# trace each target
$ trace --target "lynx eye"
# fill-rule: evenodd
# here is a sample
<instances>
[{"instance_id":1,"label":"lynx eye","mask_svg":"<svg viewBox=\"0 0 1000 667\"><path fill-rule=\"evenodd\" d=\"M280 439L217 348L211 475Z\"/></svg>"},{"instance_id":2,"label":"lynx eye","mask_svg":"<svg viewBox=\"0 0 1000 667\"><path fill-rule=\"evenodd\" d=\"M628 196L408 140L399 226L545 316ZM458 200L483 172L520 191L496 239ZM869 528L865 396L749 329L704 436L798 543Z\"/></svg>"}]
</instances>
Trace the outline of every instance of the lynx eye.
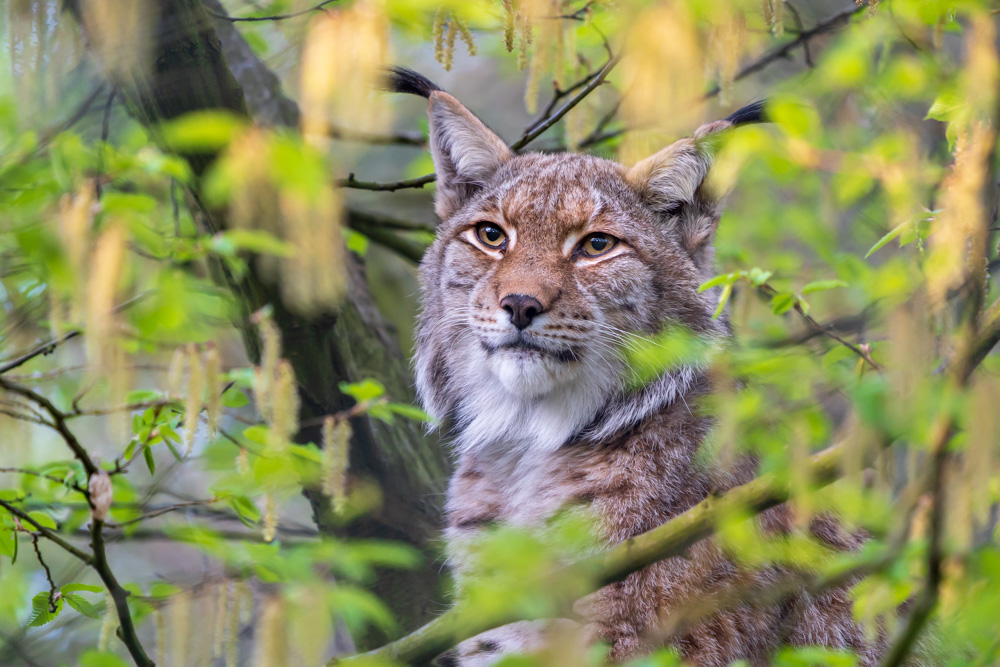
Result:
<instances>
[{"instance_id":1,"label":"lynx eye","mask_svg":"<svg viewBox=\"0 0 1000 667\"><path fill-rule=\"evenodd\" d=\"M476 235L479 241L490 248L503 250L507 244L507 235L500 227L492 223L486 222L480 222L476 228Z\"/></svg>"},{"instance_id":2,"label":"lynx eye","mask_svg":"<svg viewBox=\"0 0 1000 667\"><path fill-rule=\"evenodd\" d=\"M605 254L618 244L618 239L608 234L600 233L593 233L584 238L578 246L583 255L590 257L596 257Z\"/></svg>"}]
</instances>

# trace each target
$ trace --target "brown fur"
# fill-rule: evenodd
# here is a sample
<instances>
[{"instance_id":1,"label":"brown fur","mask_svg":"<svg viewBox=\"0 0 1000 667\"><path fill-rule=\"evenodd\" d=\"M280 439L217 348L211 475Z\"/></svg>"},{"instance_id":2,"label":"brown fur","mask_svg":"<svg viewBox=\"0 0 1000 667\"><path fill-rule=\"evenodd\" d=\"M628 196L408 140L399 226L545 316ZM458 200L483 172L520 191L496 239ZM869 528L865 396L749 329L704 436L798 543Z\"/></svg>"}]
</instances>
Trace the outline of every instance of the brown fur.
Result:
<instances>
[{"instance_id":1,"label":"brown fur","mask_svg":"<svg viewBox=\"0 0 1000 667\"><path fill-rule=\"evenodd\" d=\"M708 496L751 479L755 470L748 459L727 470L699 463L696 454L712 423L694 408L711 387L702 368L673 368L638 390L627 389L619 348L626 334L652 335L675 323L719 344L729 335L725 321L712 319L716 294L696 290L712 272L712 238L723 202L703 185L711 161L712 139L733 126L728 120L710 124L630 169L613 162L583 155L516 155L451 95L427 87L432 150L438 171L437 209L443 221L421 267L424 298L416 355L418 386L426 408L450 427L460 459L446 499L452 564L462 577L466 564L462 546L488 526L501 522L535 529L567 505L583 505L595 516L604 543L613 545L665 522ZM692 547L687 557L663 560L595 593L580 603L589 638L610 641L612 659L619 660L653 650L660 621L690 600L752 578L764 584L779 575L776 569L746 573L724 556L711 539ZM853 621L848 593L837 589L817 599L798 601L791 621L785 607L753 608L748 604L712 617L673 641L686 658L698 665L723 665L740 658L765 665L782 629L791 643L850 648L860 653L864 665L874 664L879 650ZM537 624L517 624L462 644L451 660L464 665L486 664L505 652L541 645L544 632ZM535 298L541 310L523 331L516 329L500 302L512 294ZM579 241L594 231L614 235L621 245L594 260L579 254ZM501 253L476 240L476 225L484 220L502 228L509 244ZM816 533L838 548L857 549L859 540L843 533L831 522L817 522ZM771 532L788 530L788 514L780 508L763 515L762 524Z\"/></svg>"}]
</instances>

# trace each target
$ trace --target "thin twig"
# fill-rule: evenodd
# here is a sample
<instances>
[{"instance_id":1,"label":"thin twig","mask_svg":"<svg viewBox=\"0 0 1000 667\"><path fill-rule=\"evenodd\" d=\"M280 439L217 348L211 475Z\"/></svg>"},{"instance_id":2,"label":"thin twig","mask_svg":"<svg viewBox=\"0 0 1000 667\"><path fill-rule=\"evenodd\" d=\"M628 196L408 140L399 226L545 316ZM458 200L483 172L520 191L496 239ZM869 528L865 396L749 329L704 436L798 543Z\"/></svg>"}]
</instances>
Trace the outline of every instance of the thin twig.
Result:
<instances>
[{"instance_id":1,"label":"thin twig","mask_svg":"<svg viewBox=\"0 0 1000 667\"><path fill-rule=\"evenodd\" d=\"M815 36L834 30L857 14L865 10L866 6L862 2L822 20L810 29L801 32L792 40L766 53L759 58L741 68L733 80L739 80L760 71L776 60L787 57L795 48L806 43ZM706 94L707 97L717 96L722 89L717 85L711 88Z\"/></svg>"},{"instance_id":2,"label":"thin twig","mask_svg":"<svg viewBox=\"0 0 1000 667\"><path fill-rule=\"evenodd\" d=\"M0 473L10 473L30 475L48 480L52 482L74 490L86 496L90 492L76 484L66 484L64 480L56 476L38 472L30 469L13 467L0 467Z\"/></svg>"},{"instance_id":3,"label":"thin twig","mask_svg":"<svg viewBox=\"0 0 1000 667\"><path fill-rule=\"evenodd\" d=\"M232 22L245 22L276 21L285 20L301 16L322 9L327 5L331 4L338 0L325 0L314 6L300 11L285 14L256 17L234 17L224 14L216 13L204 7L204 11L213 17Z\"/></svg>"},{"instance_id":4,"label":"thin twig","mask_svg":"<svg viewBox=\"0 0 1000 667\"><path fill-rule=\"evenodd\" d=\"M880 372L883 370L882 366L871 357L870 351L851 343L842 337L831 327L825 327L813 318L802 308L797 299L793 308L807 324L814 328L818 333L828 337L846 347L866 362L875 370ZM770 284L764 283L757 288L765 294L773 297L779 293Z\"/></svg>"},{"instance_id":5,"label":"thin twig","mask_svg":"<svg viewBox=\"0 0 1000 667\"><path fill-rule=\"evenodd\" d=\"M80 330L72 330L54 340L42 344L30 351L0 366L0 375L20 366L38 356L51 354L55 349L59 345L78 336L82 333Z\"/></svg>"},{"instance_id":6,"label":"thin twig","mask_svg":"<svg viewBox=\"0 0 1000 667\"><path fill-rule=\"evenodd\" d=\"M579 92L570 99L561 107L542 122L538 123L532 128L524 133L521 138L510 145L511 150L518 151L526 146L548 129L553 126L592 92L603 83L607 76L611 72L621 59L621 55L619 54L608 60L598 73L583 86Z\"/></svg>"},{"instance_id":7,"label":"thin twig","mask_svg":"<svg viewBox=\"0 0 1000 667\"><path fill-rule=\"evenodd\" d=\"M163 515L181 509L194 506L208 505L219 501L215 498L182 502L153 510L133 519L119 523L106 523L107 528L120 528Z\"/></svg>"},{"instance_id":8,"label":"thin twig","mask_svg":"<svg viewBox=\"0 0 1000 667\"><path fill-rule=\"evenodd\" d=\"M54 614L57 612L56 597L56 587L49 567L42 556L38 542L40 535L36 533L31 535L33 547L38 561L44 570L49 586L49 593L48 600L50 613Z\"/></svg>"}]
</instances>

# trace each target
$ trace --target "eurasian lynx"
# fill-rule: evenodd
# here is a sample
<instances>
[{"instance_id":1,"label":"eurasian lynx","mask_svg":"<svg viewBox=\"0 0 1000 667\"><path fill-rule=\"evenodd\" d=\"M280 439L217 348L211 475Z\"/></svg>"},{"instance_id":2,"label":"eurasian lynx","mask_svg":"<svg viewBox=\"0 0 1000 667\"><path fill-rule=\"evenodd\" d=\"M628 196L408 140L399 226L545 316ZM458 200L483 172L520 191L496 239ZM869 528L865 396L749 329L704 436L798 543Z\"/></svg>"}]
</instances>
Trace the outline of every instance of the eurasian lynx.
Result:
<instances>
[{"instance_id":1,"label":"eurasian lynx","mask_svg":"<svg viewBox=\"0 0 1000 667\"><path fill-rule=\"evenodd\" d=\"M710 388L706 373L696 367L673 370L638 389L628 391L619 346L629 333L654 334L675 322L702 336L722 340L730 334L725 319L712 319L716 295L696 288L712 274L713 237L724 199L704 184L712 159L712 138L740 123L761 120L761 105L745 107L725 120L710 123L631 168L606 160L579 154L516 154L456 99L416 73L401 68L393 72L393 89L429 98L430 145L437 172L436 210L442 222L420 268L424 295L417 340L416 367L418 390L427 410L450 427L459 459L447 499L449 543L456 544L495 522L535 527L571 504L583 505L596 516L603 541L616 543L661 524L715 492L748 481L755 473L749 460L725 470L699 464L694 457L712 422L690 409ZM655 649L653 633L662 616L696 596L754 577L765 583L777 571L745 572L725 558L711 540L702 541L685 557L660 561L585 599L588 638L610 642L612 659L619 660ZM815 599L799 601L792 620L789 605L757 608L749 604L715 615L673 643L692 664L723 665L740 658L766 665L782 626L787 643L851 648L872 664L880 650L854 621L847 591L838 588ZM521 622L465 642L451 657L452 664L486 665L505 652L537 648L544 641L535 625ZM861 541L828 521L816 521L813 532L838 549L856 549ZM790 519L781 507L761 517L765 530L786 530ZM461 550L452 551L453 566L462 574Z\"/></svg>"}]
</instances>

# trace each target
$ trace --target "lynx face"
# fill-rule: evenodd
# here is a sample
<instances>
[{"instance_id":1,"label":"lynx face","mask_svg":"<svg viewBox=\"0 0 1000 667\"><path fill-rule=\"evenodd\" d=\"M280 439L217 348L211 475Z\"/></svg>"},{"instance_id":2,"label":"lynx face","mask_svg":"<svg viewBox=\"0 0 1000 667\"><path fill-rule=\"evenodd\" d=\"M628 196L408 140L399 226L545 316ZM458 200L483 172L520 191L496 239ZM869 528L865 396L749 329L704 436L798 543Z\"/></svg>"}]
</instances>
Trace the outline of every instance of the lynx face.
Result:
<instances>
[{"instance_id":1,"label":"lynx face","mask_svg":"<svg viewBox=\"0 0 1000 667\"><path fill-rule=\"evenodd\" d=\"M724 324L711 319L715 295L697 293L697 286L710 275L711 239L722 204L702 186L711 158L709 137L732 126L731 121L714 122L630 169L611 161L576 154L516 154L454 98L419 78L399 88L428 95L432 151L438 175L436 210L443 221L420 269L425 299L418 329L416 363L418 390L430 414L451 422L460 451L549 451L589 432L602 431L602 419L636 420L681 390L685 372L674 373L630 396L625 390L621 348L631 334L652 335L668 323L680 323L703 335L724 336Z\"/></svg>"}]
</instances>

